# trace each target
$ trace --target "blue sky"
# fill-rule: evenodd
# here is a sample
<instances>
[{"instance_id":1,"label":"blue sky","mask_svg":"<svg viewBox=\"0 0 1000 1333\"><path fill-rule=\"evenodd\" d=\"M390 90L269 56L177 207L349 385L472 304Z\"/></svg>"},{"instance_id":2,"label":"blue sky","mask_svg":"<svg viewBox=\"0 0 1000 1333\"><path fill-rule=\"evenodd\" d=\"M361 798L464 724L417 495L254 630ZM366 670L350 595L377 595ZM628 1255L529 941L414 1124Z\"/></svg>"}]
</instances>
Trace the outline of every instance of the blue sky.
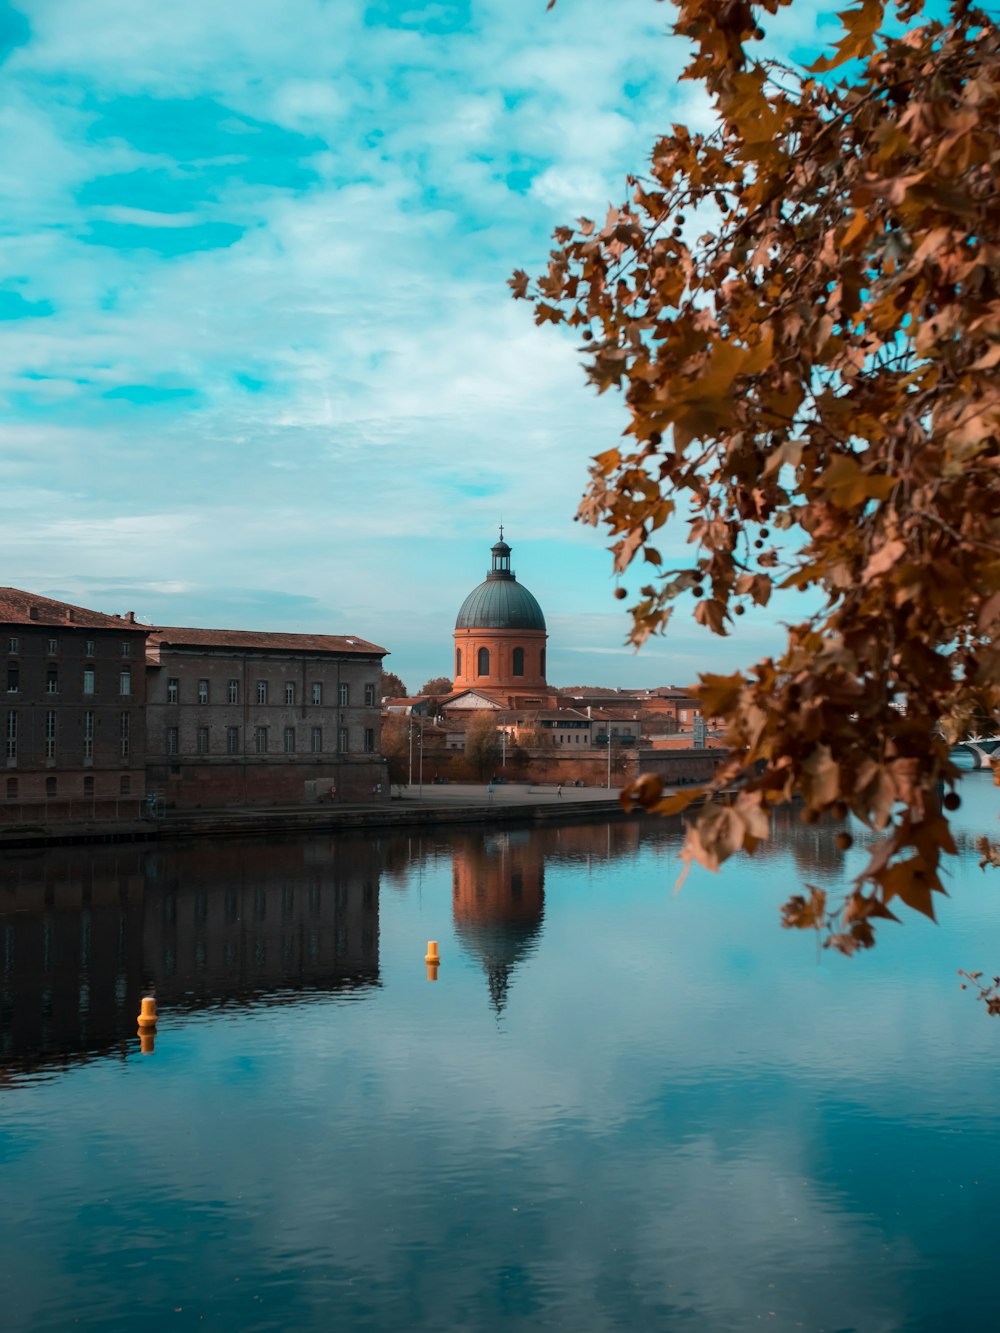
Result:
<instances>
[{"instance_id":1,"label":"blue sky","mask_svg":"<svg viewBox=\"0 0 1000 1333\"><path fill-rule=\"evenodd\" d=\"M644 0L570 0L438 0L175 0L168 6L111 0L0 0L1 392L6 423L0 461L0 582L161 623L355 633L383 644L410 690L450 668L453 619L464 596L481 578L502 516L519 578L539 597L548 621L553 684L687 684L700 669L734 668L779 645L781 605L745 617L731 640L716 640L679 613L668 637L635 654L622 646L627 626L601 533L572 522L590 456L615 443L626 420L620 400L587 389L573 338L538 328L505 286L513 268L543 268L553 227L582 214L600 216L669 122L709 123L701 90L676 81L686 51L665 33L671 7ZM775 54L821 50L837 0L811 1L768 21L768 45Z\"/></svg>"}]
</instances>

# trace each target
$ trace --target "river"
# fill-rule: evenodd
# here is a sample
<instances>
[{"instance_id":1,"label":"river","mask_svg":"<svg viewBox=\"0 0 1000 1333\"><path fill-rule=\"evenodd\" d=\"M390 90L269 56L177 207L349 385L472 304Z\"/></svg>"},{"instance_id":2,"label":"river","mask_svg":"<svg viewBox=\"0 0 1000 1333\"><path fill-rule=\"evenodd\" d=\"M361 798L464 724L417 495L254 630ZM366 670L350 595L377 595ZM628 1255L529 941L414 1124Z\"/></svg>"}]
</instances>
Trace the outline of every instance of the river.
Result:
<instances>
[{"instance_id":1,"label":"river","mask_svg":"<svg viewBox=\"0 0 1000 1333\"><path fill-rule=\"evenodd\" d=\"M1000 872L979 872L974 837L997 832L998 793L986 773L967 774L956 824L959 849L937 925L912 914L883 926L876 950L850 960L818 949L812 934L780 930L778 904L807 881L834 890L862 865L863 850L837 851L834 827L776 817L772 843L714 876L697 870L675 894L680 825L651 818L537 829L471 830L6 852L0 862L0 1296L5 1333L27 1330L705 1330L934 1330L993 1326L1000 1297L995 1245L1000 1219L1000 1022L959 985L958 968L1000 972ZM140 996L155 988L160 1022L145 1054L135 1032ZM433 981L423 958L432 938L443 960Z\"/></svg>"}]
</instances>

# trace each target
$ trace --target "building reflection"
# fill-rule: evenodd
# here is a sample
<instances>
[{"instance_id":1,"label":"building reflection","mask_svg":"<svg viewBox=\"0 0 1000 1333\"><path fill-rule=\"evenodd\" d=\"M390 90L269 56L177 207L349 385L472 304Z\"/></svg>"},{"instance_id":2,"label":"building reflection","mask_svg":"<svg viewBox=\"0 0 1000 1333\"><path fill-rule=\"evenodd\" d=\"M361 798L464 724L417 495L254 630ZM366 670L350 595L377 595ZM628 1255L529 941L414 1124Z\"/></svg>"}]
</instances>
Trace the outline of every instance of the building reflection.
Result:
<instances>
[{"instance_id":1,"label":"building reflection","mask_svg":"<svg viewBox=\"0 0 1000 1333\"><path fill-rule=\"evenodd\" d=\"M495 833L464 834L454 839L452 863L452 902L455 931L466 950L480 961L486 974L491 1004L499 1016L505 1007L512 974L518 963L534 951L541 932L544 910L545 849L539 833L512 830Z\"/></svg>"},{"instance_id":2,"label":"building reflection","mask_svg":"<svg viewBox=\"0 0 1000 1333\"><path fill-rule=\"evenodd\" d=\"M6 854L0 864L0 1080L15 1073L60 1066L132 1047L141 994L154 991L162 1012L228 1004L282 1003L310 992L330 994L378 985L379 892L382 846L378 840L235 842L177 848L79 848Z\"/></svg>"}]
</instances>

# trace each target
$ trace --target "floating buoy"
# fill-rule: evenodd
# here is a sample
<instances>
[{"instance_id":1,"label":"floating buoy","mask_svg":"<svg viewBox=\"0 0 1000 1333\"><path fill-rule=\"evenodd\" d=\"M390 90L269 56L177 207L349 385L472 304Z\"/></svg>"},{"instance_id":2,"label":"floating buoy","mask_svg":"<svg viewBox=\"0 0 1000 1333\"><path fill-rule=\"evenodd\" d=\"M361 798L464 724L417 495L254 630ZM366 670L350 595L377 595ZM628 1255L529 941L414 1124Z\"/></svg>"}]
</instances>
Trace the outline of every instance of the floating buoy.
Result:
<instances>
[{"instance_id":1,"label":"floating buoy","mask_svg":"<svg viewBox=\"0 0 1000 1333\"><path fill-rule=\"evenodd\" d=\"M141 1000L141 1009L137 1020L140 1028L151 1028L156 1026L158 1020L157 1015L155 996L144 996Z\"/></svg>"},{"instance_id":2,"label":"floating buoy","mask_svg":"<svg viewBox=\"0 0 1000 1333\"><path fill-rule=\"evenodd\" d=\"M440 965L440 958L437 941L428 941L427 949L427 953L425 957L425 962L429 965Z\"/></svg>"},{"instance_id":3,"label":"floating buoy","mask_svg":"<svg viewBox=\"0 0 1000 1333\"><path fill-rule=\"evenodd\" d=\"M436 981L438 978L439 963L427 963L427 975L429 981Z\"/></svg>"},{"instance_id":4,"label":"floating buoy","mask_svg":"<svg viewBox=\"0 0 1000 1333\"><path fill-rule=\"evenodd\" d=\"M137 1031L140 1045L140 1052L145 1055L154 1053L155 1039L155 1027L146 1027L140 1026Z\"/></svg>"}]
</instances>

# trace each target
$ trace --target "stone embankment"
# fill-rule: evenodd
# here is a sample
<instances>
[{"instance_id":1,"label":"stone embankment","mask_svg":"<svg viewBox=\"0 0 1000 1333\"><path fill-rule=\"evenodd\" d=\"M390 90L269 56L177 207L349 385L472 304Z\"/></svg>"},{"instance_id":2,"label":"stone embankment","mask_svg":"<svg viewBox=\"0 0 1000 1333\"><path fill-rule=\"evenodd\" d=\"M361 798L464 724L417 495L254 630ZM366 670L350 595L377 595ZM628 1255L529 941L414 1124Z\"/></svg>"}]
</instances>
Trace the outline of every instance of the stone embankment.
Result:
<instances>
[{"instance_id":1,"label":"stone embankment","mask_svg":"<svg viewBox=\"0 0 1000 1333\"><path fill-rule=\"evenodd\" d=\"M0 849L13 847L122 842L200 837L258 836L285 833L308 833L434 825L548 823L625 817L615 789L502 784L492 788L470 784L393 788L392 797L365 804L292 806L280 808L238 808L168 811L154 818L0 825Z\"/></svg>"}]
</instances>

